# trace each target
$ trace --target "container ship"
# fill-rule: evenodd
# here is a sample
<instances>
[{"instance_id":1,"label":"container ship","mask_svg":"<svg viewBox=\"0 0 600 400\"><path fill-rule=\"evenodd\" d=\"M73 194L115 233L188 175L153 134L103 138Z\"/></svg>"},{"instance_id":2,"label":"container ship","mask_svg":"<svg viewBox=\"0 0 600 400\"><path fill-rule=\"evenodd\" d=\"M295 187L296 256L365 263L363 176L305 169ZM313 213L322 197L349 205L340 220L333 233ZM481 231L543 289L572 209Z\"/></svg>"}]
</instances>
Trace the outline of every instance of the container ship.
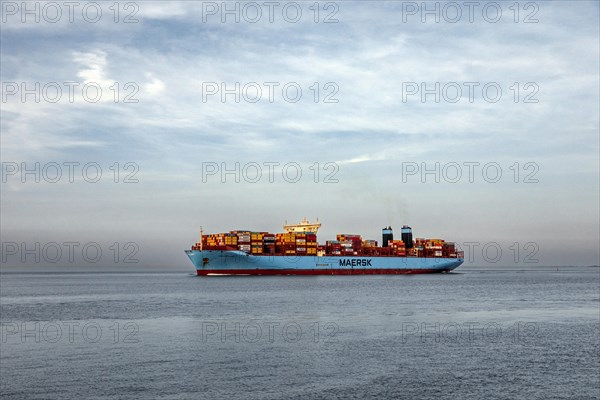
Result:
<instances>
[{"instance_id":1,"label":"container ship","mask_svg":"<svg viewBox=\"0 0 600 400\"><path fill-rule=\"evenodd\" d=\"M383 229L381 247L377 240L365 240L358 234L338 234L335 240L329 240L322 244L317 243L317 231L321 226L320 222L310 223L306 218L297 224L285 224L283 233L258 232L243 230L237 230L223 233L203 235L200 229L200 241L194 244L186 253L194 265L199 276L222 275L323 275L408 274L450 272L459 266L464 262L464 253L457 250L454 243L438 239L429 239L417 238L413 240L411 227L404 225L401 230L401 240L394 240L393 231L389 226Z\"/></svg>"}]
</instances>

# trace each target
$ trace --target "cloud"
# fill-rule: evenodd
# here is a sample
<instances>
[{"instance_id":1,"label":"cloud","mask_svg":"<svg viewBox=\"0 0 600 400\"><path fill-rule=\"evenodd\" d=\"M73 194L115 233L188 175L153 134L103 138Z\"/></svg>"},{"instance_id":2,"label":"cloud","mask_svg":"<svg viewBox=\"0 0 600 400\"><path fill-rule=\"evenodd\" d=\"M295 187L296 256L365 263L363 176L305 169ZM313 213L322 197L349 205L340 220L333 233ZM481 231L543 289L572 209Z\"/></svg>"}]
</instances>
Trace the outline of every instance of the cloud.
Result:
<instances>
[{"instance_id":1,"label":"cloud","mask_svg":"<svg viewBox=\"0 0 600 400\"><path fill-rule=\"evenodd\" d=\"M94 83L103 84L110 83L105 76L105 70L107 65L106 54L104 51L99 50L94 52L73 52L73 61L80 66L80 70L78 71L77 76L83 79L84 83Z\"/></svg>"},{"instance_id":2,"label":"cloud","mask_svg":"<svg viewBox=\"0 0 600 400\"><path fill-rule=\"evenodd\" d=\"M147 76L147 78L152 80L150 82L145 84L145 89L146 93L150 96L160 95L165 89L165 83L161 80L157 78L152 76L153 75L149 73L145 75Z\"/></svg>"},{"instance_id":3,"label":"cloud","mask_svg":"<svg viewBox=\"0 0 600 400\"><path fill-rule=\"evenodd\" d=\"M79 88L72 102L65 95L57 103L24 101L17 95L2 103L2 156L4 161L92 160L109 166L116 161L137 161L147 181L112 205L128 209L128 195L145 202L134 223L141 230L150 229L150 216L162 212L180 225L190 223L186 217L210 212L213 223L233 209L240 209L251 191L257 202L284 215L297 209L320 209L319 215L341 211L339 205L352 200L354 208L392 207L394 213L432 227L443 223L418 208L444 207L466 217L485 215L493 205L511 207L505 196L522 196L513 206L536 217L529 221L520 218L530 235L543 234L547 228L537 209L554 216L553 193L578 193L577 199L563 204L562 219L584 226L598 216L597 195L599 100L597 91L599 59L597 2L578 2L565 8L562 2L541 4L537 24L514 23L508 10L501 22L421 23L418 16L403 23L402 4L393 2L339 2L338 24L315 23L309 3L303 4L303 20L291 24L277 14L274 22L221 22L220 14L203 21L201 4L186 2L141 2L136 17L139 23L116 23L108 16L98 23L20 24L16 19L3 26L2 81L34 83L62 82L99 83L103 96L99 102L85 101ZM540 163L544 183L534 187L476 187L420 186L399 189L398 178L402 162L479 161L501 161L505 167L532 160ZM270 186L200 185L198 178L203 162L299 162L307 168L315 163L337 162L340 167L341 184L302 187L276 183ZM430 88L456 82L463 89L459 102L433 101L435 95L403 97L403 85L412 81ZM35 197L24 189L2 209L18 223L21 217L30 220L19 207L47 195L45 186ZM241 87L256 82L262 89L262 98L255 103L244 100L244 93L229 94L223 103L220 90ZM489 81L502 87L502 99L496 103L485 101L481 89ZM284 86L292 83L302 88L299 102L285 101ZM103 207L81 217L109 222L111 213ZM265 221L244 211L234 217L246 226ZM523 99L534 92L528 82L537 84L536 103L523 103ZM484 223L472 232L466 223L464 236L485 234ZM479 82L472 103L465 82ZM205 83L218 85L219 93L206 97ZM277 82L271 102L266 82ZM63 211L56 213L57 224L69 215ZM377 195L352 195L363 188ZM344 223L346 216L331 216L336 223ZM156 193L165 191L169 193L158 201ZM321 199L315 205L307 192ZM119 192L119 188L106 187L107 193ZM582 209L589 211L586 219L578 213ZM42 207L39 215L53 213ZM582 240L575 231L572 241ZM285 197L285 207L277 201Z\"/></svg>"}]
</instances>

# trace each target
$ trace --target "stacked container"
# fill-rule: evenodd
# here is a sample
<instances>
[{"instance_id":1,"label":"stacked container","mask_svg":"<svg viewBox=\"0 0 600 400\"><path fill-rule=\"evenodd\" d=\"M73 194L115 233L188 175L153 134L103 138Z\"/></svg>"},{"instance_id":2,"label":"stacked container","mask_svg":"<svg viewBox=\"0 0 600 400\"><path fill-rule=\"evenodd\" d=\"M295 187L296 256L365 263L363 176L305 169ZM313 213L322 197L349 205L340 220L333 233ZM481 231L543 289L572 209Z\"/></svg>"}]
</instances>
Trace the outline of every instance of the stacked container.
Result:
<instances>
[{"instance_id":1,"label":"stacked container","mask_svg":"<svg viewBox=\"0 0 600 400\"><path fill-rule=\"evenodd\" d=\"M266 254L310 256L320 255L335 256L360 256L429 257L442 257L453 258L462 257L463 253L456 249L455 243L437 239L416 238L414 243L388 238L387 246L379 247L376 240L362 240L361 235L347 234L337 234L337 240L328 240L324 246L319 246L317 242L317 235L313 233L290 232L273 234L267 232L231 231L232 232L203 235L202 241L194 244L192 250L210 249L227 250L236 249L254 255L261 255Z\"/></svg>"},{"instance_id":2,"label":"stacked container","mask_svg":"<svg viewBox=\"0 0 600 400\"><path fill-rule=\"evenodd\" d=\"M236 236L237 234L238 242L238 250L248 253L252 252L251 251L251 232L249 231L235 231Z\"/></svg>"},{"instance_id":3,"label":"stacked container","mask_svg":"<svg viewBox=\"0 0 600 400\"><path fill-rule=\"evenodd\" d=\"M266 254L275 254L276 252L276 238L275 234L273 234L265 233L263 237L263 253Z\"/></svg>"},{"instance_id":4,"label":"stacked container","mask_svg":"<svg viewBox=\"0 0 600 400\"><path fill-rule=\"evenodd\" d=\"M214 247L225 246L225 235L226 234L223 233L219 234L215 234L207 235L202 237L203 241L203 245L205 245L208 247Z\"/></svg>"},{"instance_id":5,"label":"stacked container","mask_svg":"<svg viewBox=\"0 0 600 400\"><path fill-rule=\"evenodd\" d=\"M326 245L325 250L327 255L341 255L341 246L340 242L336 240L335 241L331 240L333 241L326 241Z\"/></svg>"},{"instance_id":6,"label":"stacked container","mask_svg":"<svg viewBox=\"0 0 600 400\"><path fill-rule=\"evenodd\" d=\"M388 243L388 247L390 247L392 254L398 256L405 257L406 255L406 250L405 243L401 240L389 240Z\"/></svg>"},{"instance_id":7,"label":"stacked container","mask_svg":"<svg viewBox=\"0 0 600 400\"><path fill-rule=\"evenodd\" d=\"M362 247L365 248L373 248L378 246L378 242L375 240L364 240L362 243Z\"/></svg>"},{"instance_id":8,"label":"stacked container","mask_svg":"<svg viewBox=\"0 0 600 400\"><path fill-rule=\"evenodd\" d=\"M238 236L234 233L227 233L229 234L225 234L225 245L229 247L237 247L238 243Z\"/></svg>"},{"instance_id":9,"label":"stacked container","mask_svg":"<svg viewBox=\"0 0 600 400\"><path fill-rule=\"evenodd\" d=\"M313 233L307 233L306 236L306 241L307 255L316 255L317 253L317 245L318 247L317 239L317 235Z\"/></svg>"},{"instance_id":10,"label":"stacked container","mask_svg":"<svg viewBox=\"0 0 600 400\"><path fill-rule=\"evenodd\" d=\"M425 253L425 245L426 239L422 238L416 238L415 241L413 249L415 250L413 253L415 257L424 257Z\"/></svg>"},{"instance_id":11,"label":"stacked container","mask_svg":"<svg viewBox=\"0 0 600 400\"><path fill-rule=\"evenodd\" d=\"M424 241L425 252L425 256L428 257L442 257L444 240L438 239L428 239Z\"/></svg>"},{"instance_id":12,"label":"stacked container","mask_svg":"<svg viewBox=\"0 0 600 400\"><path fill-rule=\"evenodd\" d=\"M336 236L342 247L342 255L357 255L362 253L362 238L360 235L348 234L339 234Z\"/></svg>"},{"instance_id":13,"label":"stacked container","mask_svg":"<svg viewBox=\"0 0 600 400\"><path fill-rule=\"evenodd\" d=\"M289 255L295 255L297 246L296 239L297 233L277 233L276 236L276 252L280 254Z\"/></svg>"},{"instance_id":14,"label":"stacked container","mask_svg":"<svg viewBox=\"0 0 600 400\"><path fill-rule=\"evenodd\" d=\"M455 243L453 242L447 242L442 245L442 254L446 257L456 258L457 257Z\"/></svg>"},{"instance_id":15,"label":"stacked container","mask_svg":"<svg viewBox=\"0 0 600 400\"><path fill-rule=\"evenodd\" d=\"M262 232L251 232L250 236L251 238L251 254L253 254L258 255L263 254L263 241L264 233Z\"/></svg>"},{"instance_id":16,"label":"stacked container","mask_svg":"<svg viewBox=\"0 0 600 400\"><path fill-rule=\"evenodd\" d=\"M353 246L352 248L353 242L350 240L342 240L340 241L341 249L341 254L344 255L354 255L354 251Z\"/></svg>"},{"instance_id":17,"label":"stacked container","mask_svg":"<svg viewBox=\"0 0 600 400\"><path fill-rule=\"evenodd\" d=\"M307 254L306 241L306 234L304 233L296 233L296 254L301 255L305 255Z\"/></svg>"}]
</instances>

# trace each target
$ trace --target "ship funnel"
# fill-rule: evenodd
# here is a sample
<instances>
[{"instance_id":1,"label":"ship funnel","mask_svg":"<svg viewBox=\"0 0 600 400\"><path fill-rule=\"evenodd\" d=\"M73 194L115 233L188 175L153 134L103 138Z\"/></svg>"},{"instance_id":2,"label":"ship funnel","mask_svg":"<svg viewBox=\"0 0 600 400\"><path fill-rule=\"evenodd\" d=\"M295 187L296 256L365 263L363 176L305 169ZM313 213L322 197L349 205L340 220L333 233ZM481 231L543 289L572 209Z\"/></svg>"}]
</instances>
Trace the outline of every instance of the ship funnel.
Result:
<instances>
[{"instance_id":1,"label":"ship funnel","mask_svg":"<svg viewBox=\"0 0 600 400\"><path fill-rule=\"evenodd\" d=\"M388 247L388 242L392 240L393 240L393 232L391 227L389 225L387 228L383 228L382 231L382 246L384 247Z\"/></svg>"},{"instance_id":2,"label":"ship funnel","mask_svg":"<svg viewBox=\"0 0 600 400\"><path fill-rule=\"evenodd\" d=\"M408 249L413 248L413 244L412 231L411 227L404 225L401 229L401 236L407 250Z\"/></svg>"}]
</instances>

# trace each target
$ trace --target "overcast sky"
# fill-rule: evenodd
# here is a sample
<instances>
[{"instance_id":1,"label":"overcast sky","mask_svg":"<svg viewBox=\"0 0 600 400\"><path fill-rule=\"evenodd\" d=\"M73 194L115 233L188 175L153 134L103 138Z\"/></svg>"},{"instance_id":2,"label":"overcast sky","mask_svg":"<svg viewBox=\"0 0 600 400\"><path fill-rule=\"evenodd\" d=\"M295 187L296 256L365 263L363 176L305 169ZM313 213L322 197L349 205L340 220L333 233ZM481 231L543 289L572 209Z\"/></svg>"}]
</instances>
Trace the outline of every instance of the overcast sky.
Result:
<instances>
[{"instance_id":1,"label":"overcast sky","mask_svg":"<svg viewBox=\"0 0 600 400\"><path fill-rule=\"evenodd\" d=\"M226 3L237 15L224 13L221 2L163 2L159 1L81 3L70 13L63 3L29 3L29 15L19 2L2 2L1 40L2 118L2 242L44 246L52 242L99 243L105 257L98 262L59 260L58 264L115 265L111 243L119 243L118 265L122 265L127 242L136 243L138 266L192 269L183 251L197 240L199 225L208 233L245 229L279 232L284 221L320 218L320 243L344 231L380 240L381 228L390 224L398 235L402 224L412 225L415 237L439 237L464 245L479 242L470 265L511 265L533 260L534 265L586 265L599 264L599 8L597 1L516 2L478 3L471 9L463 3L426 3L438 15L425 13L420 2L353 1L280 3ZM31 254L22 264L20 247L17 254L7 256L5 265L36 264ZM93 167L83 179L82 165L100 166L103 175L95 183ZM22 167L33 169L40 162L40 183L33 174L22 175ZM220 175L223 166L233 171L240 162L239 183L234 174ZM434 171L438 162L439 174L420 175L423 168ZM262 168L262 177L253 183L257 164ZM39 265L49 264L50 253L41 256ZM62 169L62 177L54 180L57 163ZM293 183L298 167L303 175ZM70 183L68 164L75 173Z\"/></svg>"}]
</instances>

